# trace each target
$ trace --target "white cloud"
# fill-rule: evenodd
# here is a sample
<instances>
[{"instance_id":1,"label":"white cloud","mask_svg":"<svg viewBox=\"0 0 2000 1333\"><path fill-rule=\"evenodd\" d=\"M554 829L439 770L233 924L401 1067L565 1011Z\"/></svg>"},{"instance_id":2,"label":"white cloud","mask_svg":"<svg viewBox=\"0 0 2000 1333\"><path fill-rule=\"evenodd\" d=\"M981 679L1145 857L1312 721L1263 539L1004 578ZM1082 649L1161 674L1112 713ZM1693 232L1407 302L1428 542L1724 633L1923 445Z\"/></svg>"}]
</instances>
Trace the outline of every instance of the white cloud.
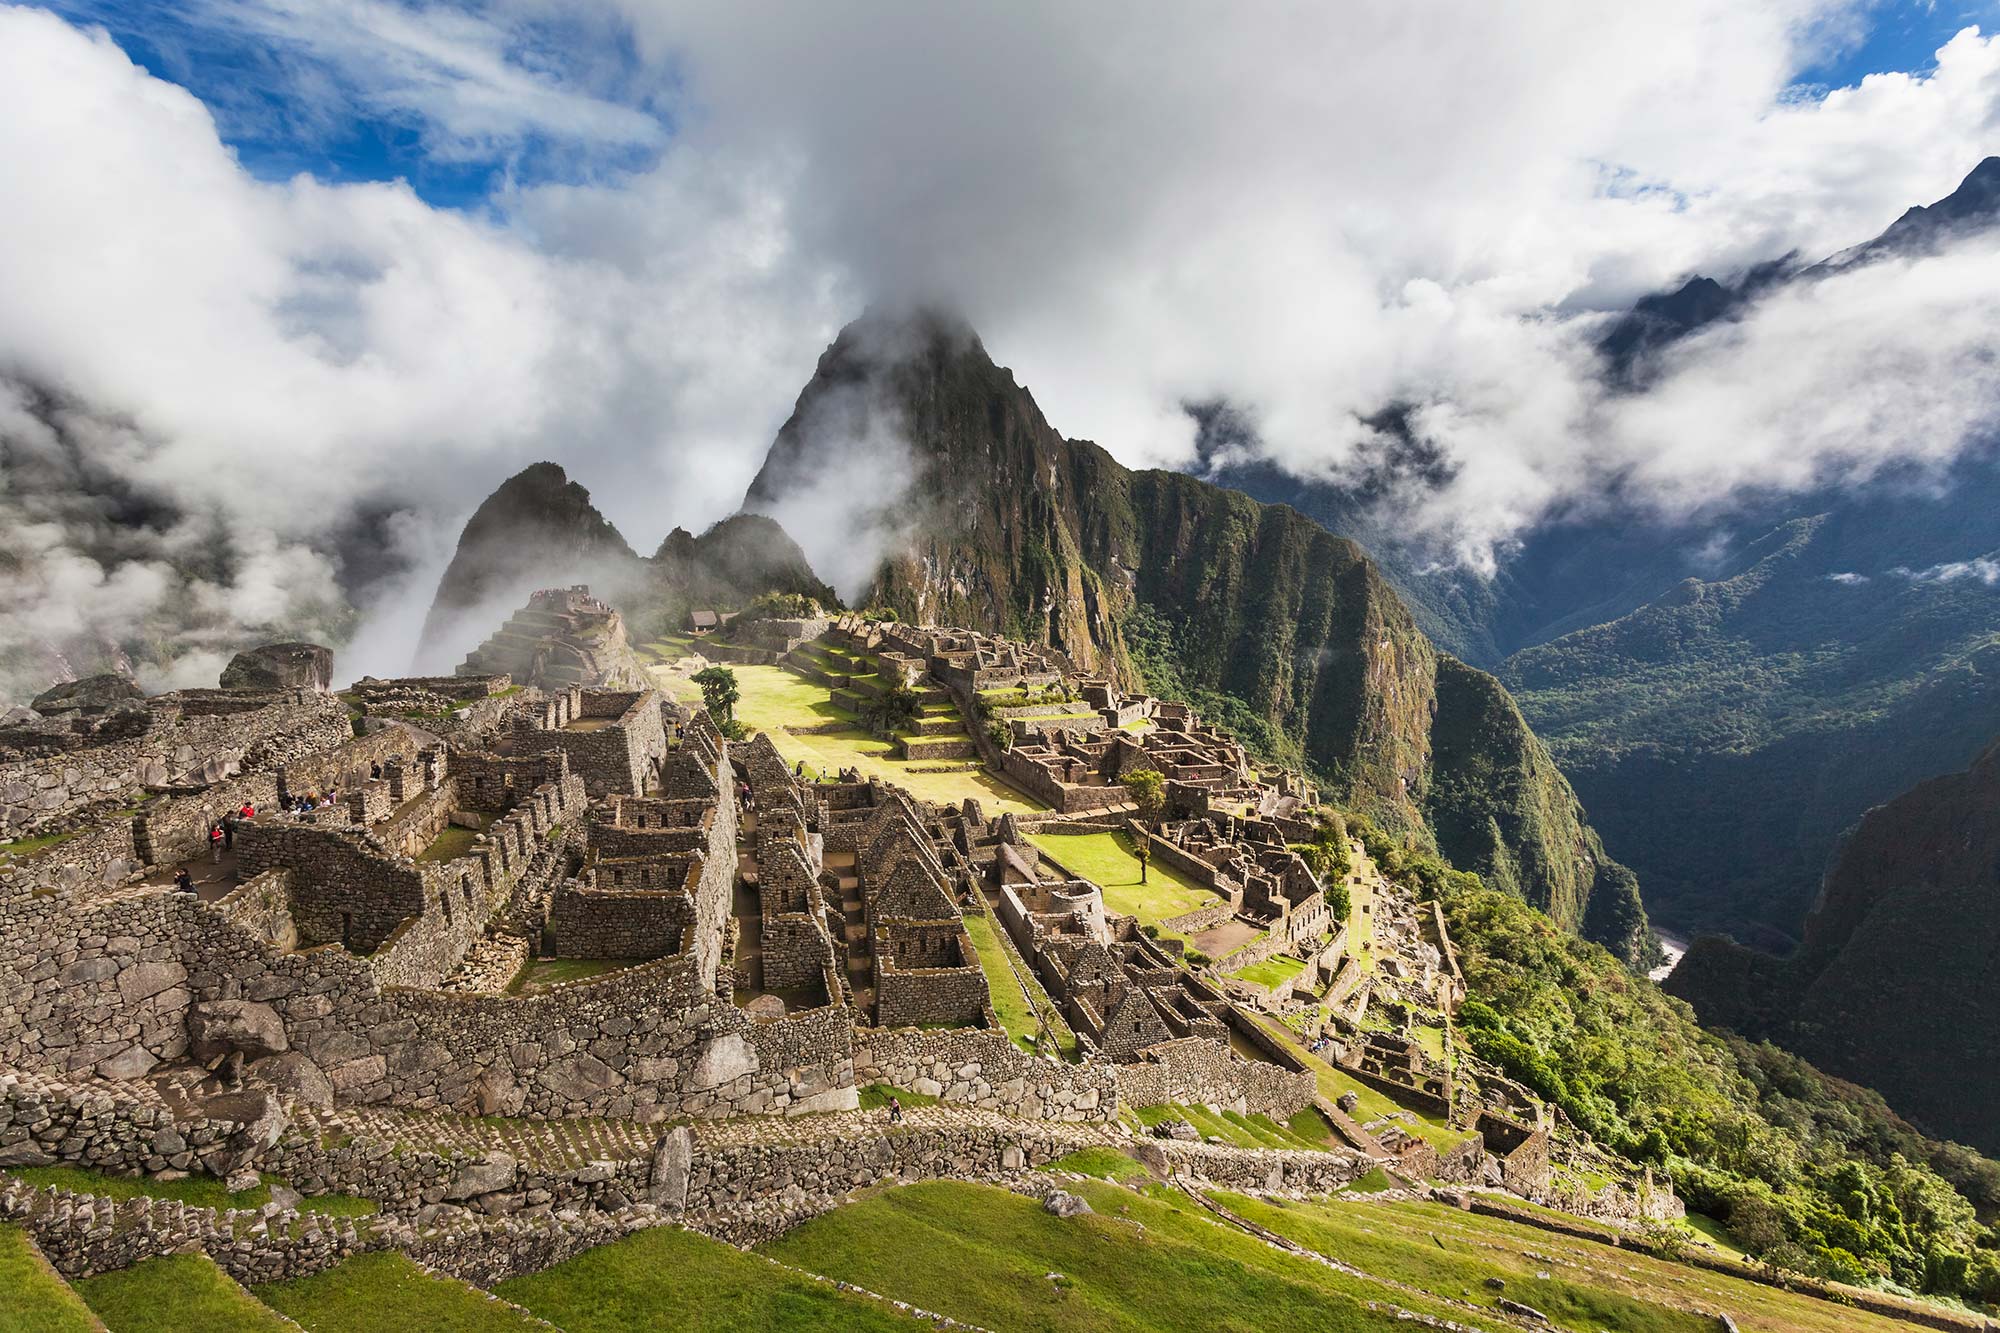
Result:
<instances>
[{"instance_id":1,"label":"white cloud","mask_svg":"<svg viewBox=\"0 0 2000 1333\"><path fill-rule=\"evenodd\" d=\"M242 559L202 606L252 617L321 598L330 575L295 558L362 510L406 512L397 549L429 561L492 483L538 456L563 461L640 548L731 510L826 341L868 301L913 296L957 302L1065 433L1094 438L1130 463L1179 461L1190 440L1181 402L1224 395L1252 415L1272 456L1306 475L1336 472L1368 438L1358 420L1400 400L1459 471L1418 517L1474 565L1548 509L1615 478L1688 508L1738 488L1867 476L1889 458L1946 459L1991 415L1991 247L1826 280L1687 344L1653 394L1607 401L1586 347L1599 315L1687 271L1842 248L1947 190L1992 146L2000 98L2000 41L1961 33L1929 77L1885 76L1811 100L1787 91L1793 72L1850 29L1860 4L1810 0L1430 6L871 6L496 3L479 9L377 0L206 0L186 12L328 73L327 104L417 124L434 155L507 154L532 141L657 153L642 170L559 185L509 184L476 213L437 210L403 186L259 181L243 170L196 99L135 67L113 43L37 10L0 8L1 362L131 422L92 448L123 481L240 536ZM621 47L612 55L550 36L576 32Z\"/></svg>"},{"instance_id":2,"label":"white cloud","mask_svg":"<svg viewBox=\"0 0 2000 1333\"><path fill-rule=\"evenodd\" d=\"M1987 556L1964 561L1942 563L1920 570L1900 567L1891 572L1915 582L1953 583L1970 580L1989 586L2000 584L2000 560Z\"/></svg>"}]
</instances>

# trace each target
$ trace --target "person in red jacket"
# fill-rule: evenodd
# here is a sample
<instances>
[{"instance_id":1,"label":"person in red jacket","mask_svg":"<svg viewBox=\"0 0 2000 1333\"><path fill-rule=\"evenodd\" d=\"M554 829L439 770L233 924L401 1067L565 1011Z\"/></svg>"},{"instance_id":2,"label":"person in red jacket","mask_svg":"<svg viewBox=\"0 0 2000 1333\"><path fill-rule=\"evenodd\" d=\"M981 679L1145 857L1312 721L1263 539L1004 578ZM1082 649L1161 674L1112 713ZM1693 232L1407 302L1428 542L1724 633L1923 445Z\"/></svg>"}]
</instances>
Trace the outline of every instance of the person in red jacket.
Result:
<instances>
[{"instance_id":1,"label":"person in red jacket","mask_svg":"<svg viewBox=\"0 0 2000 1333\"><path fill-rule=\"evenodd\" d=\"M219 864L223 856L225 835L221 823L216 821L211 827L208 834L214 863Z\"/></svg>"},{"instance_id":2,"label":"person in red jacket","mask_svg":"<svg viewBox=\"0 0 2000 1333\"><path fill-rule=\"evenodd\" d=\"M246 800L238 812L240 818L246 821L253 820L257 814L254 805L250 802Z\"/></svg>"}]
</instances>

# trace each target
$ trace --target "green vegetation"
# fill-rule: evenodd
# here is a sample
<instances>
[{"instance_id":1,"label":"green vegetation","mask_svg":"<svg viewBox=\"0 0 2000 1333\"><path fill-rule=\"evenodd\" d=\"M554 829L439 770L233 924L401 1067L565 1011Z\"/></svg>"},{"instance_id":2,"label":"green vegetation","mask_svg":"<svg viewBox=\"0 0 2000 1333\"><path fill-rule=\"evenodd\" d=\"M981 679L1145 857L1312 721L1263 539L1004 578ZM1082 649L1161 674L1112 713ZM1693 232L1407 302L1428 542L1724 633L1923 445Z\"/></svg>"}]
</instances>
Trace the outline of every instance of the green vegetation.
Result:
<instances>
[{"instance_id":1,"label":"green vegetation","mask_svg":"<svg viewBox=\"0 0 2000 1333\"><path fill-rule=\"evenodd\" d=\"M1443 889L1443 902L1472 998L1461 1007L1458 1030L1473 1050L1552 1101L1605 1147L1668 1171L1689 1207L1720 1218L1745 1250L1802 1272L1853 1282L1884 1282L1943 1295L2000 1299L2000 1237L1980 1224L1975 1211L2000 1205L2000 1166L1963 1147L1929 1141L1894 1116L1876 1094L1829 1079L1793 1055L1701 1029L1686 1005L1631 974L1603 949L1568 935L1510 896L1454 879Z\"/></svg>"},{"instance_id":2,"label":"green vegetation","mask_svg":"<svg viewBox=\"0 0 2000 1333\"><path fill-rule=\"evenodd\" d=\"M1832 579L1851 571L1925 567L1993 549L1994 484L1986 472L1943 498L1870 503L1784 523L1732 553L1719 578L1661 578L1657 598L1620 618L1521 650L1501 668L1529 717L1588 802L1594 820L1641 876L1648 901L1678 926L1718 930L1782 953L1796 937L1841 832L1863 813L1929 776L1964 765L2000 732L2000 693L1993 689L1997 645L1992 589L1976 580Z\"/></svg>"},{"instance_id":3,"label":"green vegetation","mask_svg":"<svg viewBox=\"0 0 2000 1333\"><path fill-rule=\"evenodd\" d=\"M886 1084L871 1084L860 1089L858 1106L861 1111L886 1110L892 1095L906 1110L916 1107L939 1105L939 1098Z\"/></svg>"},{"instance_id":4,"label":"green vegetation","mask_svg":"<svg viewBox=\"0 0 2000 1333\"><path fill-rule=\"evenodd\" d=\"M0 843L0 866L4 866L11 861L26 860L77 835L82 829L73 829L64 832L19 838Z\"/></svg>"},{"instance_id":5,"label":"green vegetation","mask_svg":"<svg viewBox=\"0 0 2000 1333\"><path fill-rule=\"evenodd\" d=\"M1303 960L1285 955L1274 955L1264 961L1234 970L1231 975L1265 988L1275 988L1291 980L1302 972L1305 965Z\"/></svg>"},{"instance_id":6,"label":"green vegetation","mask_svg":"<svg viewBox=\"0 0 2000 1333\"><path fill-rule=\"evenodd\" d=\"M775 1258L991 1329L1215 1331L1257 1333L1274 1328L1384 1330L1406 1327L1387 1312L1366 1308L1362 1293L1439 1313L1445 1308L1419 1297L1404 1297L1272 1249L1249 1236L1215 1225L1189 1200L1156 1186L1140 1192L1092 1180L1067 1186L1090 1203L1095 1213L1066 1219L1048 1214L1036 1201L988 1186L936 1181L896 1188L814 1219L761 1249Z\"/></svg>"},{"instance_id":7,"label":"green vegetation","mask_svg":"<svg viewBox=\"0 0 2000 1333\"><path fill-rule=\"evenodd\" d=\"M422 1330L426 1333L516 1333L545 1326L464 1283L429 1273L401 1253L386 1251L355 1256L324 1272L294 1280L256 1287L255 1296L313 1333L372 1333L387 1328Z\"/></svg>"},{"instance_id":8,"label":"green vegetation","mask_svg":"<svg viewBox=\"0 0 2000 1333\"><path fill-rule=\"evenodd\" d=\"M1029 833L1030 839L1074 873L1101 887L1108 912L1136 916L1143 924L1156 925L1168 919L1219 901L1214 893L1162 863L1153 867L1145 883L1139 882L1140 863L1124 833L1104 832L1080 835Z\"/></svg>"},{"instance_id":9,"label":"green vegetation","mask_svg":"<svg viewBox=\"0 0 2000 1333\"><path fill-rule=\"evenodd\" d=\"M794 620L812 618L822 614L821 604L817 599L795 592L771 591L756 595L745 605L737 617L737 623L768 619Z\"/></svg>"},{"instance_id":10,"label":"green vegetation","mask_svg":"<svg viewBox=\"0 0 2000 1333\"><path fill-rule=\"evenodd\" d=\"M528 960L506 989L511 994L530 994L557 985L591 978L626 969L643 960L543 958Z\"/></svg>"},{"instance_id":11,"label":"green vegetation","mask_svg":"<svg viewBox=\"0 0 2000 1333\"><path fill-rule=\"evenodd\" d=\"M1379 1119L1394 1118L1406 1131L1444 1152L1462 1141L1467 1136L1452 1128L1443 1115L1413 1106L1404 1106L1387 1094L1312 1054L1286 1026L1264 1015L1253 1015L1253 1019L1268 1036L1282 1045L1314 1075L1321 1094L1334 1102L1351 1091L1357 1099L1353 1120L1364 1125Z\"/></svg>"},{"instance_id":12,"label":"green vegetation","mask_svg":"<svg viewBox=\"0 0 2000 1333\"><path fill-rule=\"evenodd\" d=\"M1710 1315L1675 1309L1619 1291L1607 1273L1597 1281L1584 1281L1566 1269L1557 1277L1549 1265L1497 1245L1429 1229L1395 1225L1412 1214L1368 1203L1275 1203L1217 1191L1210 1195L1235 1214L1317 1252L1379 1277L1438 1293L1451 1293L1488 1311L1497 1311L1501 1300L1517 1301L1545 1313L1558 1329L1617 1329L1624 1333L1711 1333L1717 1323ZM1539 1238L1530 1232L1523 1248L1541 1252ZM1445 1212L1444 1208L1425 1209L1424 1218Z\"/></svg>"},{"instance_id":13,"label":"green vegetation","mask_svg":"<svg viewBox=\"0 0 2000 1333\"><path fill-rule=\"evenodd\" d=\"M29 1238L19 1226L0 1223L0 1333L90 1333L97 1323L81 1297L49 1268L44 1265L30 1247Z\"/></svg>"},{"instance_id":14,"label":"green vegetation","mask_svg":"<svg viewBox=\"0 0 2000 1333\"><path fill-rule=\"evenodd\" d=\"M1165 777L1153 768L1139 768L1123 774L1122 783L1142 823L1149 827L1157 825L1165 809ZM1138 850L1144 871L1145 849L1142 845Z\"/></svg>"},{"instance_id":15,"label":"green vegetation","mask_svg":"<svg viewBox=\"0 0 2000 1333\"><path fill-rule=\"evenodd\" d=\"M177 1180L162 1180L151 1177L115 1175L91 1169L64 1165L7 1168L6 1172L32 1186L61 1189L113 1199L150 1198L176 1201L193 1206L220 1209L258 1209L270 1201L270 1186L283 1183L277 1176L263 1175L261 1184L251 1189L232 1193L216 1177L196 1175ZM377 1201L352 1195L335 1193L303 1197L298 1209L331 1216L354 1217L372 1215L380 1210Z\"/></svg>"},{"instance_id":16,"label":"green vegetation","mask_svg":"<svg viewBox=\"0 0 2000 1333\"><path fill-rule=\"evenodd\" d=\"M1200 1105L1166 1103L1132 1109L1130 1115L1147 1131L1165 1122L1179 1120L1189 1123L1206 1137L1213 1137L1238 1148L1263 1149L1324 1150L1327 1146L1328 1125L1321 1119L1316 1125L1308 1121L1299 1131L1289 1123L1281 1124L1262 1114L1248 1115L1231 1111L1213 1112Z\"/></svg>"},{"instance_id":17,"label":"green vegetation","mask_svg":"<svg viewBox=\"0 0 2000 1333\"><path fill-rule=\"evenodd\" d=\"M1375 1167L1341 1188L1343 1193L1370 1194L1386 1191L1395 1187L1395 1182L1383 1168Z\"/></svg>"},{"instance_id":18,"label":"green vegetation","mask_svg":"<svg viewBox=\"0 0 2000 1333\"><path fill-rule=\"evenodd\" d=\"M501 1283L495 1293L571 1333L805 1333L834 1328L874 1333L930 1327L893 1309L791 1273L717 1241L674 1227L648 1229L545 1270Z\"/></svg>"},{"instance_id":19,"label":"green vegetation","mask_svg":"<svg viewBox=\"0 0 2000 1333\"><path fill-rule=\"evenodd\" d=\"M267 1333L280 1333L290 1327L282 1316L257 1301L204 1254L183 1254L146 1259L133 1267L78 1281L75 1285L85 1301L113 1333Z\"/></svg>"},{"instance_id":20,"label":"green vegetation","mask_svg":"<svg viewBox=\"0 0 2000 1333\"><path fill-rule=\"evenodd\" d=\"M1090 1176L1114 1182L1122 1182L1146 1178L1150 1174L1145 1167L1131 1157L1114 1149L1101 1147L1091 1147L1074 1151L1052 1161L1042 1169L1053 1172Z\"/></svg>"},{"instance_id":21,"label":"green vegetation","mask_svg":"<svg viewBox=\"0 0 2000 1333\"><path fill-rule=\"evenodd\" d=\"M1035 1008L1024 994L993 922L982 912L966 916L963 921L987 980L992 1008L1005 1034L1024 1049L1034 1051L1041 1026Z\"/></svg>"},{"instance_id":22,"label":"green vegetation","mask_svg":"<svg viewBox=\"0 0 2000 1333\"><path fill-rule=\"evenodd\" d=\"M898 681L886 688L867 695L862 701L858 714L865 727L879 735L889 736L912 732L921 714L921 701L917 691Z\"/></svg>"},{"instance_id":23,"label":"green vegetation","mask_svg":"<svg viewBox=\"0 0 2000 1333\"><path fill-rule=\"evenodd\" d=\"M719 666L709 666L689 677L700 688L705 708L719 721L734 721L734 708L741 698L735 674L731 669Z\"/></svg>"},{"instance_id":24,"label":"green vegetation","mask_svg":"<svg viewBox=\"0 0 2000 1333\"><path fill-rule=\"evenodd\" d=\"M464 827L454 824L446 826L416 859L421 862L440 862L471 854L476 840L484 830Z\"/></svg>"},{"instance_id":25,"label":"green vegetation","mask_svg":"<svg viewBox=\"0 0 2000 1333\"><path fill-rule=\"evenodd\" d=\"M1317 811L1313 833L1306 842L1291 844L1291 849L1299 854L1316 876L1323 881L1342 881L1352 869L1346 821L1336 809L1324 808ZM1344 911L1336 914L1344 917Z\"/></svg>"},{"instance_id":26,"label":"green vegetation","mask_svg":"<svg viewBox=\"0 0 2000 1333\"><path fill-rule=\"evenodd\" d=\"M847 767L904 787L922 799L955 806L968 796L978 800L989 814L1036 811L1040 806L1000 779L969 765L964 771L918 772L935 764L896 758L894 744L862 729L857 714L834 703L830 690L781 667L740 665L733 668L741 694L735 710L737 721L749 730L766 732L787 762L804 763L806 777L833 776ZM698 688L689 681L663 675L658 677L683 700L698 697ZM831 733L816 730L825 725L846 722L851 726Z\"/></svg>"}]
</instances>

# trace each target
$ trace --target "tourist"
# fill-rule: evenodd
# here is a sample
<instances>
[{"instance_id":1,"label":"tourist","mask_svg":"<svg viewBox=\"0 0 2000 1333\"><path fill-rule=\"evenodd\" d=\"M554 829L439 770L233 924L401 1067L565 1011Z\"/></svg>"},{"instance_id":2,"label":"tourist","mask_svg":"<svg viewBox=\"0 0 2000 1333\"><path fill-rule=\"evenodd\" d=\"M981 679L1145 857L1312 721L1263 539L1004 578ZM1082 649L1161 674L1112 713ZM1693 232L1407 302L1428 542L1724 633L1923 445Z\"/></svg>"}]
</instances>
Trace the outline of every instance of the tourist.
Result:
<instances>
[{"instance_id":1,"label":"tourist","mask_svg":"<svg viewBox=\"0 0 2000 1333\"><path fill-rule=\"evenodd\" d=\"M248 821L253 821L256 815L254 804L246 800L237 813L241 820Z\"/></svg>"},{"instance_id":2,"label":"tourist","mask_svg":"<svg viewBox=\"0 0 2000 1333\"><path fill-rule=\"evenodd\" d=\"M176 872L174 879L174 887L177 892L188 894L194 894L196 890L191 874L184 864Z\"/></svg>"},{"instance_id":3,"label":"tourist","mask_svg":"<svg viewBox=\"0 0 2000 1333\"><path fill-rule=\"evenodd\" d=\"M899 1099L892 1094L888 1100L889 1122L893 1124L902 1123L902 1110Z\"/></svg>"},{"instance_id":4,"label":"tourist","mask_svg":"<svg viewBox=\"0 0 2000 1333\"><path fill-rule=\"evenodd\" d=\"M225 846L225 836L222 825L219 821L212 824L208 834L214 863L219 865L223 857Z\"/></svg>"},{"instance_id":5,"label":"tourist","mask_svg":"<svg viewBox=\"0 0 2000 1333\"><path fill-rule=\"evenodd\" d=\"M370 768L370 780L380 780L383 776L382 768L380 762L373 762Z\"/></svg>"},{"instance_id":6,"label":"tourist","mask_svg":"<svg viewBox=\"0 0 2000 1333\"><path fill-rule=\"evenodd\" d=\"M225 851L233 851L233 840L236 818L233 813L225 813L220 822L223 834L223 846Z\"/></svg>"}]
</instances>

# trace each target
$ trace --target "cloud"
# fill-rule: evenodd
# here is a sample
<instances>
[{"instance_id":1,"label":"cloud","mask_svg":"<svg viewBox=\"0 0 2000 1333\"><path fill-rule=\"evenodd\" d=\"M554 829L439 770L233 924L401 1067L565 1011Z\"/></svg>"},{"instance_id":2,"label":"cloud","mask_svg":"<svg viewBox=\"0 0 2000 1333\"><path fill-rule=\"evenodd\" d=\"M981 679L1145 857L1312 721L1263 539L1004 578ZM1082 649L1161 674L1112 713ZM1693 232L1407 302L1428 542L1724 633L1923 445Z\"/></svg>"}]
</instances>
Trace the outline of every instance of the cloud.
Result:
<instances>
[{"instance_id":1,"label":"cloud","mask_svg":"<svg viewBox=\"0 0 2000 1333\"><path fill-rule=\"evenodd\" d=\"M439 161L491 155L499 184L473 209L435 208L406 185L259 179L231 149L210 105L135 66L111 38L34 9L0 8L1 367L117 423L88 447L92 468L174 518L145 550L58 539L32 559L84 587L107 625L149 590L202 616L302 617L333 588L354 596L357 530L391 546L400 606L423 599L412 578L500 477L542 456L561 460L640 549L732 510L831 334L872 300L956 303L1061 428L1137 464L1186 462L1189 400L1235 404L1273 460L1305 476L1337 476L1382 443L1365 421L1399 403L1452 480L1411 513L1450 558L1486 568L1549 510L1613 485L1689 510L1741 489L1864 479L1893 459L1946 460L1991 419L1993 379L1979 352L1995 256L1983 246L1801 287L1683 346L1645 396L1606 396L1589 345L1607 312L1686 273L1844 248L1950 188L1991 146L2000 106L2000 43L1968 30L1943 48L1936 71L1805 95L1793 75L1852 35L1863 6L1838 0L1689 0L1675 5L1237 6L781 6L507 0L479 7L384 0L207 0L175 9L184 56L251 49L267 112L335 136L356 115L408 126ZM229 567L173 582L179 552L201 532L229 534ZM385 611L356 638L387 659L408 613ZM512 172L517 156L541 151L584 164L575 172ZM135 9L77 3L115 26Z\"/></svg>"},{"instance_id":2,"label":"cloud","mask_svg":"<svg viewBox=\"0 0 2000 1333\"><path fill-rule=\"evenodd\" d=\"M1867 584L1871 581L1869 576L1851 571L1829 573L1824 577L1829 581L1844 586L1858 586Z\"/></svg>"},{"instance_id":3,"label":"cloud","mask_svg":"<svg viewBox=\"0 0 2000 1333\"><path fill-rule=\"evenodd\" d=\"M2000 560L1989 555L1964 561L1942 563L1917 571L1902 566L1891 572L1897 575L1918 582L1954 583L1965 581L1975 581L1990 587L2000 583Z\"/></svg>"}]
</instances>

